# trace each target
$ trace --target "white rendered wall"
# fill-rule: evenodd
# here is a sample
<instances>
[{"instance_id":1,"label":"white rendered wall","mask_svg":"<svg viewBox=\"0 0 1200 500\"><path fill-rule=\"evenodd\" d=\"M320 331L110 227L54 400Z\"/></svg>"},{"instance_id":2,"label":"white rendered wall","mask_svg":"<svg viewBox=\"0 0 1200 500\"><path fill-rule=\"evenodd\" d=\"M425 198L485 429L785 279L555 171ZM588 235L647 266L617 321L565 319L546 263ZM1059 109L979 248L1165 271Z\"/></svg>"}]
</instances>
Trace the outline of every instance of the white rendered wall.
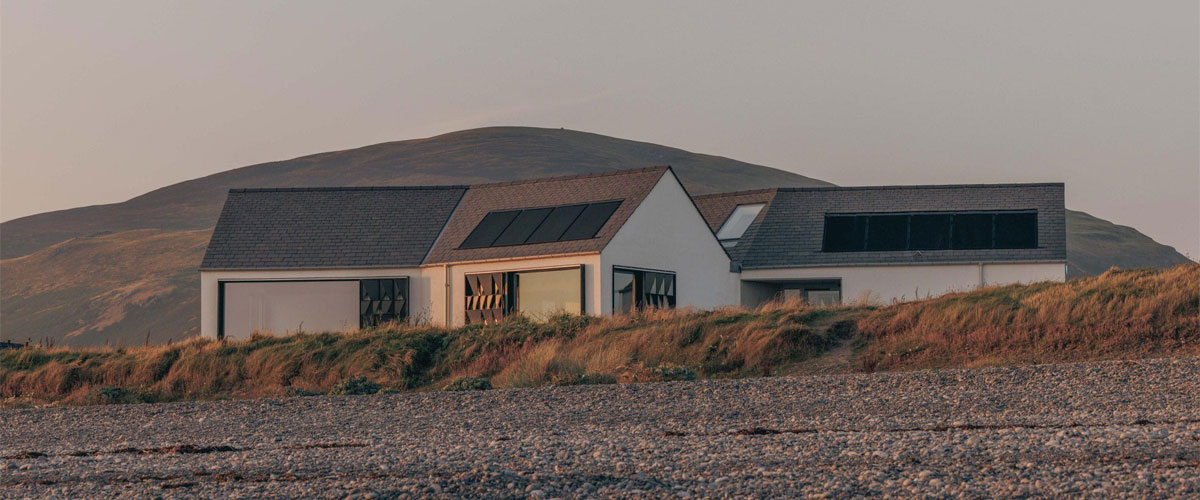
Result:
<instances>
[{"instance_id":1,"label":"white rendered wall","mask_svg":"<svg viewBox=\"0 0 1200 500\"><path fill-rule=\"evenodd\" d=\"M984 285L989 286L1004 285L1018 283L1026 284L1044 281L1066 281L1066 265L1061 263L1039 264L984 264Z\"/></svg>"},{"instance_id":2,"label":"white rendered wall","mask_svg":"<svg viewBox=\"0 0 1200 500\"><path fill-rule=\"evenodd\" d=\"M709 309L741 303L738 274L729 271L730 263L728 256L687 194L674 175L664 175L601 253L602 273L601 311L605 314L612 314L612 270L613 266L676 272L676 307L692 307L700 309Z\"/></svg>"},{"instance_id":3,"label":"white rendered wall","mask_svg":"<svg viewBox=\"0 0 1200 500\"><path fill-rule=\"evenodd\" d=\"M570 256L521 259L473 263L441 265L424 268L430 275L439 275L441 278L431 278L435 287L441 287L440 293L433 292L434 309L441 311L442 316L433 321L436 324L446 324L446 294L447 290L445 277L448 269L450 278L449 295L449 323L453 326L461 326L465 324L466 274L524 271L580 266L583 268L583 308L585 314L596 314L600 310L599 291L599 284L600 254L587 254Z\"/></svg>"},{"instance_id":4,"label":"white rendered wall","mask_svg":"<svg viewBox=\"0 0 1200 500\"><path fill-rule=\"evenodd\" d=\"M744 270L740 279L750 281L771 281L817 279L841 279L843 303L853 303L860 300L881 304L934 297L952 292L966 291L983 286L1065 280L1065 264L1059 263L1000 263L945 265L890 265L847 267L826 267ZM758 296L753 284L747 284L744 291L747 298Z\"/></svg>"},{"instance_id":5,"label":"white rendered wall","mask_svg":"<svg viewBox=\"0 0 1200 500\"><path fill-rule=\"evenodd\" d=\"M347 279L354 280L372 278L394 278L405 277L409 278L409 317L411 322L432 322L436 312L430 296L431 281L437 278L428 275L425 270L418 268L396 268L392 269L359 269L252 271L201 271L201 337L217 338L219 306L218 281L253 281ZM312 331L306 323L305 330ZM353 296L357 301L357 291Z\"/></svg>"}]
</instances>

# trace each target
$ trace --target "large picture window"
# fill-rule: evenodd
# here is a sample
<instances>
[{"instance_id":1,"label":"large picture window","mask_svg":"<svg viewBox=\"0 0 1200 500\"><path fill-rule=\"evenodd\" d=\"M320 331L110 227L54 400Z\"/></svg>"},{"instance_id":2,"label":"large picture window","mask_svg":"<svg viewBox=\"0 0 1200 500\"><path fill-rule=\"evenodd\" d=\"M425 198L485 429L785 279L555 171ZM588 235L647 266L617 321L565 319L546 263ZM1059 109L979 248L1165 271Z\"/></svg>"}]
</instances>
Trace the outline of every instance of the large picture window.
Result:
<instances>
[{"instance_id":1,"label":"large picture window","mask_svg":"<svg viewBox=\"0 0 1200 500\"><path fill-rule=\"evenodd\" d=\"M676 304L676 275L670 272L642 270L614 267L613 272L613 314L627 314L635 310L648 307L657 308L674 308Z\"/></svg>"},{"instance_id":2,"label":"large picture window","mask_svg":"<svg viewBox=\"0 0 1200 500\"><path fill-rule=\"evenodd\" d=\"M1037 248L1037 211L1010 211L1006 212L958 212L891 214L829 214L825 216L822 251L830 252L929 250L1013 249Z\"/></svg>"},{"instance_id":3,"label":"large picture window","mask_svg":"<svg viewBox=\"0 0 1200 500\"><path fill-rule=\"evenodd\" d=\"M536 320L543 320L559 314L583 314L583 272L582 265L568 268L476 274L466 275L465 319L467 324L475 324L495 322L513 313L519 313Z\"/></svg>"},{"instance_id":4,"label":"large picture window","mask_svg":"<svg viewBox=\"0 0 1200 500\"><path fill-rule=\"evenodd\" d=\"M381 278L375 279L286 280L272 281L223 281L219 283L218 338L241 339L250 337L255 331L283 334L305 331L311 332L342 331L404 321L408 316L408 278Z\"/></svg>"}]
</instances>

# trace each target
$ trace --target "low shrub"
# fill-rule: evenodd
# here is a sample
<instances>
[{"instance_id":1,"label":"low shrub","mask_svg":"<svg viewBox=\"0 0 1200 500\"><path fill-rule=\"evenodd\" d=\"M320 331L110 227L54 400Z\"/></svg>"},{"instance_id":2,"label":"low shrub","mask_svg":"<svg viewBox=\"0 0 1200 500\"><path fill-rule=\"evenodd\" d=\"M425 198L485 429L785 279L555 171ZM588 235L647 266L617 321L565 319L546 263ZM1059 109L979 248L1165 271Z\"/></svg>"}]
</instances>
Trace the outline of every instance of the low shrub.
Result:
<instances>
[{"instance_id":1,"label":"low shrub","mask_svg":"<svg viewBox=\"0 0 1200 500\"><path fill-rule=\"evenodd\" d=\"M121 387L105 386L94 389L92 393L93 398L98 402L102 404L109 404L122 403L127 401L129 397L129 392L125 389Z\"/></svg>"},{"instance_id":2,"label":"low shrub","mask_svg":"<svg viewBox=\"0 0 1200 500\"><path fill-rule=\"evenodd\" d=\"M618 378L614 374L596 373L585 373L579 377L579 385L593 385L614 384L618 382Z\"/></svg>"},{"instance_id":3,"label":"low shrub","mask_svg":"<svg viewBox=\"0 0 1200 500\"><path fill-rule=\"evenodd\" d=\"M148 393L137 391L131 391L122 387L110 386L101 386L92 390L86 399L91 403L100 404L121 404L144 403L154 402L158 399Z\"/></svg>"},{"instance_id":4,"label":"low shrub","mask_svg":"<svg viewBox=\"0 0 1200 500\"><path fill-rule=\"evenodd\" d=\"M380 392L380 386L364 377L350 377L342 380L332 387L329 394L334 395L361 395L376 394Z\"/></svg>"},{"instance_id":5,"label":"low shrub","mask_svg":"<svg viewBox=\"0 0 1200 500\"><path fill-rule=\"evenodd\" d=\"M493 388L491 382L486 378L466 376L458 378L443 388L446 391L468 391L489 390Z\"/></svg>"},{"instance_id":6,"label":"low shrub","mask_svg":"<svg viewBox=\"0 0 1200 500\"><path fill-rule=\"evenodd\" d=\"M651 373L660 380L667 381L688 381L697 379L697 373L693 370L685 366L671 365L660 365L652 369Z\"/></svg>"}]
</instances>

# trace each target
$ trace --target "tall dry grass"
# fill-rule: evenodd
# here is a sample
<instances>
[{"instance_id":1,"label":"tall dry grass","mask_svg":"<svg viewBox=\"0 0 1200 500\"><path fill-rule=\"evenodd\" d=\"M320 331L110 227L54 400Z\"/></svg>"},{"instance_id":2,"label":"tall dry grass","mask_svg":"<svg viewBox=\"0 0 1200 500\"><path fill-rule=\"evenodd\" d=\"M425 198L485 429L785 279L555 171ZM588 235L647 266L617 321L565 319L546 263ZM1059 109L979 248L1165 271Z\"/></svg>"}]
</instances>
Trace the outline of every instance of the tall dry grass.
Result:
<instances>
[{"instance_id":1,"label":"tall dry grass","mask_svg":"<svg viewBox=\"0 0 1200 500\"><path fill-rule=\"evenodd\" d=\"M850 368L877 370L1048 362L1107 358L1200 354L1200 264L1155 271L1111 271L1096 277L1065 282L991 288L886 307L813 308L799 302L774 302L753 310L730 308L713 311L649 310L622 317L560 316L541 323L517 317L497 324L456 328L397 326L344 334L322 333L282 337L258 336L240 343L196 339L159 347L84 350L27 348L0 352L0 396L5 404L130 402L272 396L326 392L343 380L362 377L388 390L433 390L465 377L487 379L496 387L663 380L678 378L756 376L786 373L853 337Z\"/></svg>"},{"instance_id":2,"label":"tall dry grass","mask_svg":"<svg viewBox=\"0 0 1200 500\"><path fill-rule=\"evenodd\" d=\"M867 346L857 353L862 369L880 370L1038 363L1114 358L1200 354L1200 265L1188 264L1161 270L1111 270L1098 276L1057 283L996 287L878 309L859 322L859 329L866 337Z\"/></svg>"},{"instance_id":3,"label":"tall dry grass","mask_svg":"<svg viewBox=\"0 0 1200 500\"><path fill-rule=\"evenodd\" d=\"M342 380L362 376L388 390L415 390L438 388L460 377L488 378L498 387L652 380L664 379L662 367L685 367L703 376L740 376L769 374L779 363L814 357L852 331L849 320L835 321L857 309L813 309L798 303L782 303L754 310L730 309L715 311L651 310L624 317L560 316L541 323L518 317L496 324L453 329L397 326L343 334L325 333L279 337L260 335L242 342L222 342L199 339L158 347L83 350L28 348L0 353L0 396L10 404L53 402L77 403L150 401L273 396L325 392Z\"/></svg>"}]
</instances>

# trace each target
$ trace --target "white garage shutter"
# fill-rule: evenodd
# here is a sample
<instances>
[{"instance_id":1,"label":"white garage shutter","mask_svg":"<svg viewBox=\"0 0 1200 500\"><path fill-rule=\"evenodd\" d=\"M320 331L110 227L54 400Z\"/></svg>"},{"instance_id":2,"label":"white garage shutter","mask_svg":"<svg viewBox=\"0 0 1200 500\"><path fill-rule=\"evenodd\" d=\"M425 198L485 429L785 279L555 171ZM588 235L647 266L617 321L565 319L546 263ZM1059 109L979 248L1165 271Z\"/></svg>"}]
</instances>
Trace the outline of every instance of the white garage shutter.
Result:
<instances>
[{"instance_id":1,"label":"white garage shutter","mask_svg":"<svg viewBox=\"0 0 1200 500\"><path fill-rule=\"evenodd\" d=\"M247 339L255 330L280 334L294 333L301 330L308 332L341 331L359 328L359 281L282 281L278 282L224 282L223 324L224 339Z\"/></svg>"}]
</instances>

